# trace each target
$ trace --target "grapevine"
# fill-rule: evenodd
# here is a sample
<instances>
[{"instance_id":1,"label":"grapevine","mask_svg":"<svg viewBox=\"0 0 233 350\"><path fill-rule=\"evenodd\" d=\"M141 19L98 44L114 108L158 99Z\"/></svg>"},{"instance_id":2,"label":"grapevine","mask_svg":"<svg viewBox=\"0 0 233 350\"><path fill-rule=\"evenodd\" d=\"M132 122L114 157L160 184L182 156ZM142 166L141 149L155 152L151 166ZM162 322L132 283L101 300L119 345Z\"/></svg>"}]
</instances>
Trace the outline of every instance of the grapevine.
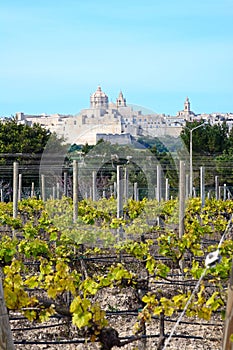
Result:
<instances>
[{"instance_id":1,"label":"grapevine","mask_svg":"<svg viewBox=\"0 0 233 350\"><path fill-rule=\"evenodd\" d=\"M142 324L152 322L153 317L163 314L170 317L183 309L190 296L190 289L178 287L168 291L156 288L156 282L170 281L172 269L181 272L183 281L196 281L201 275L204 268L204 258L208 252L215 250L218 242L227 225L230 215L233 211L232 201L207 200L203 209L198 198L188 200L185 217L185 231L183 237L179 238L177 228L177 200L159 203L154 200L145 200L138 202L131 200L124 206L124 217L119 220L116 216L116 202L113 198L93 202L85 199L79 203L77 223L72 222L72 201L64 197L60 200L50 200L45 203L35 199L25 200L19 203L19 213L17 219L12 219L12 206L8 203L0 203L0 216L2 233L0 241L0 262L4 275L4 289L6 304L9 310L19 311L31 321L43 322L56 313L67 316L80 331L85 331L85 336L91 341L98 341L103 344L106 332L113 334L113 343L120 345L120 340L109 325L105 310L98 301L99 292L112 288L130 288L137 296L140 309L134 329L136 340L142 331ZM209 320L212 314L218 310L223 311L226 303L226 293L225 288L230 270L233 251L233 246L230 233L219 250L223 260L215 266L208 268L207 274L201 285L200 289L188 307L187 316ZM87 262L102 256L114 256L115 260L96 265ZM124 229L124 240L120 241L116 231L120 225ZM162 228L153 219L155 215L161 217L164 223ZM211 240L212 244L205 245L205 239ZM179 265L182 260L183 266L182 272ZM130 260L126 263L125 256ZM29 263L34 263L32 268Z\"/></svg>"}]
</instances>

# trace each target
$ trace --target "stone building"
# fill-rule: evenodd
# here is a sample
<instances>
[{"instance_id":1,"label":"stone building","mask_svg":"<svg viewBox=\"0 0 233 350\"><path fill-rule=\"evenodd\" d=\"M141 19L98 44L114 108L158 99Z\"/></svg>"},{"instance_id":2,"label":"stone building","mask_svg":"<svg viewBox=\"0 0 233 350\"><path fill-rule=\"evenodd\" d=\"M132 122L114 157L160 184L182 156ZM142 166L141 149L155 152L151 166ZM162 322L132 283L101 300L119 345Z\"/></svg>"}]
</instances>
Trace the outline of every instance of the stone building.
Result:
<instances>
[{"instance_id":1,"label":"stone building","mask_svg":"<svg viewBox=\"0 0 233 350\"><path fill-rule=\"evenodd\" d=\"M120 142L130 142L128 135L135 137L144 136L159 137L168 135L178 137L186 121L191 121L203 119L206 120L212 124L217 123L222 123L225 119L231 128L233 124L233 113L224 114L220 113L216 114L201 114L197 115L191 111L190 102L188 96L185 100L184 105L184 109L178 112L175 116L153 113L145 113L131 106L127 105L126 99L121 90L115 103L109 101L108 97L102 90L99 85L96 90L90 97L90 107L82 110L77 115L63 115L59 114L47 115L43 114L39 115L27 115L23 113L16 113L16 117L19 123L26 123L30 125L38 123L61 136L65 138L66 143L73 144L96 144L97 140L97 135L108 135L105 139L110 139L113 143L113 137Z\"/></svg>"}]
</instances>

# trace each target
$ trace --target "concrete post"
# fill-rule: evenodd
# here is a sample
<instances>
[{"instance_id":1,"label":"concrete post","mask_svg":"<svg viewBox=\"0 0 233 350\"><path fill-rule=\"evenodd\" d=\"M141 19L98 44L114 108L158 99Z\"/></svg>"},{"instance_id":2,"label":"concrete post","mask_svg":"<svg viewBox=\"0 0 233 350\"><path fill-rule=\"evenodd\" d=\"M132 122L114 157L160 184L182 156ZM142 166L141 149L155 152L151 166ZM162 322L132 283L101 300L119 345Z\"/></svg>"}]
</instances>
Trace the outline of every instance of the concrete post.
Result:
<instances>
[{"instance_id":1,"label":"concrete post","mask_svg":"<svg viewBox=\"0 0 233 350\"><path fill-rule=\"evenodd\" d=\"M64 182L63 187L63 194L66 198L68 194L67 187L67 183L68 175L66 171L65 170L63 177L64 175L63 180L63 184Z\"/></svg>"},{"instance_id":2,"label":"concrete post","mask_svg":"<svg viewBox=\"0 0 233 350\"><path fill-rule=\"evenodd\" d=\"M179 238L183 238L182 237L184 233L184 225L185 207L185 165L184 161L180 161L180 165L179 184Z\"/></svg>"},{"instance_id":3,"label":"concrete post","mask_svg":"<svg viewBox=\"0 0 233 350\"><path fill-rule=\"evenodd\" d=\"M219 198L219 177L217 176L215 176L215 197L217 201Z\"/></svg>"},{"instance_id":4,"label":"concrete post","mask_svg":"<svg viewBox=\"0 0 233 350\"><path fill-rule=\"evenodd\" d=\"M126 204L128 200L128 184L129 178L128 169L129 168L125 167L124 176L124 200Z\"/></svg>"},{"instance_id":5,"label":"concrete post","mask_svg":"<svg viewBox=\"0 0 233 350\"><path fill-rule=\"evenodd\" d=\"M92 174L92 186L93 192L92 197L93 201L96 201L97 200L97 196L96 183L96 171L93 171Z\"/></svg>"},{"instance_id":6,"label":"concrete post","mask_svg":"<svg viewBox=\"0 0 233 350\"><path fill-rule=\"evenodd\" d=\"M56 190L55 186L53 186L52 191L53 191L52 196L53 200L57 199L56 198Z\"/></svg>"},{"instance_id":7,"label":"concrete post","mask_svg":"<svg viewBox=\"0 0 233 350\"><path fill-rule=\"evenodd\" d=\"M138 201L138 185L136 181L134 184L134 200L137 201Z\"/></svg>"},{"instance_id":8,"label":"concrete post","mask_svg":"<svg viewBox=\"0 0 233 350\"><path fill-rule=\"evenodd\" d=\"M17 218L18 210L18 164L19 163L15 162L13 164L13 218Z\"/></svg>"},{"instance_id":9,"label":"concrete post","mask_svg":"<svg viewBox=\"0 0 233 350\"><path fill-rule=\"evenodd\" d=\"M56 198L59 199L60 199L60 186L59 182L57 182L56 187Z\"/></svg>"},{"instance_id":10,"label":"concrete post","mask_svg":"<svg viewBox=\"0 0 233 350\"><path fill-rule=\"evenodd\" d=\"M202 165L202 167L200 167L200 191L201 203L201 207L203 208L205 204L205 169Z\"/></svg>"},{"instance_id":11,"label":"concrete post","mask_svg":"<svg viewBox=\"0 0 233 350\"><path fill-rule=\"evenodd\" d=\"M75 223L77 221L78 215L78 164L77 160L73 160L73 222Z\"/></svg>"},{"instance_id":12,"label":"concrete post","mask_svg":"<svg viewBox=\"0 0 233 350\"><path fill-rule=\"evenodd\" d=\"M165 201L168 201L169 199L169 180L170 179L166 178L165 183Z\"/></svg>"},{"instance_id":13,"label":"concrete post","mask_svg":"<svg viewBox=\"0 0 233 350\"><path fill-rule=\"evenodd\" d=\"M31 198L35 196L35 186L34 182L32 182L31 187Z\"/></svg>"},{"instance_id":14,"label":"concrete post","mask_svg":"<svg viewBox=\"0 0 233 350\"><path fill-rule=\"evenodd\" d=\"M190 193L189 187L189 183L190 179L189 178L189 174L186 174L186 191L185 195L186 199L189 197Z\"/></svg>"},{"instance_id":15,"label":"concrete post","mask_svg":"<svg viewBox=\"0 0 233 350\"><path fill-rule=\"evenodd\" d=\"M18 201L21 201L22 189L22 174L19 174L19 178L18 191Z\"/></svg>"},{"instance_id":16,"label":"concrete post","mask_svg":"<svg viewBox=\"0 0 233 350\"><path fill-rule=\"evenodd\" d=\"M227 195L227 189L226 184L224 184L223 191L223 197L224 201L226 201Z\"/></svg>"},{"instance_id":17,"label":"concrete post","mask_svg":"<svg viewBox=\"0 0 233 350\"><path fill-rule=\"evenodd\" d=\"M119 218L123 217L123 167L119 165L117 167L117 218Z\"/></svg>"},{"instance_id":18,"label":"concrete post","mask_svg":"<svg viewBox=\"0 0 233 350\"><path fill-rule=\"evenodd\" d=\"M161 166L159 163L157 166L157 185L156 198L159 203L161 200Z\"/></svg>"},{"instance_id":19,"label":"concrete post","mask_svg":"<svg viewBox=\"0 0 233 350\"><path fill-rule=\"evenodd\" d=\"M46 199L45 190L45 175L42 174L41 177L41 189L42 201L46 202L45 201Z\"/></svg>"}]
</instances>

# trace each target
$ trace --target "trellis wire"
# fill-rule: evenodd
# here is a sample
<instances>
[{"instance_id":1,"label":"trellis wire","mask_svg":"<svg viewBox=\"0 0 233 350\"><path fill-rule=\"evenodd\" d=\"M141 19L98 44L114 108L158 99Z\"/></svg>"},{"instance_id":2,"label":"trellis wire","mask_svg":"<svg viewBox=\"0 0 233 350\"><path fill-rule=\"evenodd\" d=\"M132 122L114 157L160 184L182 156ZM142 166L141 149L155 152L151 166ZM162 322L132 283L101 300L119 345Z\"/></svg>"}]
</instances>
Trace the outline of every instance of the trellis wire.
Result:
<instances>
[{"instance_id":1,"label":"trellis wire","mask_svg":"<svg viewBox=\"0 0 233 350\"><path fill-rule=\"evenodd\" d=\"M174 333L182 318L186 312L188 307L191 302L194 295L198 289L202 280L203 279L205 275L207 270L208 270L209 266L206 266L206 267L203 271L201 276L196 285L183 310L172 330L163 348L163 350L165 350L171 339ZM232 219L233 215L231 215L226 228L219 242L217 250L219 250L221 246L230 227L232 222Z\"/></svg>"}]
</instances>

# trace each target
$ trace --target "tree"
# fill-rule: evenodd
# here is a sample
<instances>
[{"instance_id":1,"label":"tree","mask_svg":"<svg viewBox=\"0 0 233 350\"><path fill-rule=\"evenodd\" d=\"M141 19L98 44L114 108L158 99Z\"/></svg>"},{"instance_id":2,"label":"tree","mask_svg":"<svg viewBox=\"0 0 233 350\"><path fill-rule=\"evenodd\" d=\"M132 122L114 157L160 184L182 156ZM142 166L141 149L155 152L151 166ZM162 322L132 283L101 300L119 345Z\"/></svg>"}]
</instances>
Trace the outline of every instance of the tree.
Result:
<instances>
[{"instance_id":1,"label":"tree","mask_svg":"<svg viewBox=\"0 0 233 350\"><path fill-rule=\"evenodd\" d=\"M200 166L204 166L206 170L205 175L205 181L207 186L214 187L215 175L220 176L219 181L229 184L232 184L232 180L228 173L232 166L233 133L232 129L229 133L229 129L225 121L221 124L212 125L208 124L204 127L197 128L192 134L193 167L194 175L196 174L196 179L193 184L198 185L199 181L198 176ZM190 131L202 123L204 122L195 121L193 122L187 122L181 133L181 137L188 151L190 147Z\"/></svg>"},{"instance_id":2,"label":"tree","mask_svg":"<svg viewBox=\"0 0 233 350\"><path fill-rule=\"evenodd\" d=\"M34 124L33 126L18 124L14 118L9 120L0 122L0 153L7 154L22 154L21 159L24 154L32 154L30 155L42 154L46 147L50 147L57 152L64 148L62 145L63 139L58 137L55 133L51 133L48 129L43 128L40 124ZM10 155L7 159L11 159Z\"/></svg>"},{"instance_id":3,"label":"tree","mask_svg":"<svg viewBox=\"0 0 233 350\"><path fill-rule=\"evenodd\" d=\"M220 154L229 147L229 130L227 124L225 123L212 125L209 124L204 127L196 129L192 134L192 142L193 154L205 155L209 155L214 156ZM198 120L193 122L186 122L186 126L182 129L180 136L188 150L190 146L190 131L203 123L203 121L199 122Z\"/></svg>"},{"instance_id":4,"label":"tree","mask_svg":"<svg viewBox=\"0 0 233 350\"><path fill-rule=\"evenodd\" d=\"M49 152L50 150L54 153L60 153L64 154L66 147L63 143L63 139L58 137L55 133L51 133L48 129L43 128L41 125L37 124L30 126L26 124L18 124L16 120L13 118L0 122L0 164L4 166L0 169L1 177L1 181L7 183L11 182L12 172L10 168L5 166L11 166L14 161L18 161L20 165L25 166L23 173L24 173L24 184L34 182L38 183L38 175L41 158L44 151Z\"/></svg>"}]
</instances>

